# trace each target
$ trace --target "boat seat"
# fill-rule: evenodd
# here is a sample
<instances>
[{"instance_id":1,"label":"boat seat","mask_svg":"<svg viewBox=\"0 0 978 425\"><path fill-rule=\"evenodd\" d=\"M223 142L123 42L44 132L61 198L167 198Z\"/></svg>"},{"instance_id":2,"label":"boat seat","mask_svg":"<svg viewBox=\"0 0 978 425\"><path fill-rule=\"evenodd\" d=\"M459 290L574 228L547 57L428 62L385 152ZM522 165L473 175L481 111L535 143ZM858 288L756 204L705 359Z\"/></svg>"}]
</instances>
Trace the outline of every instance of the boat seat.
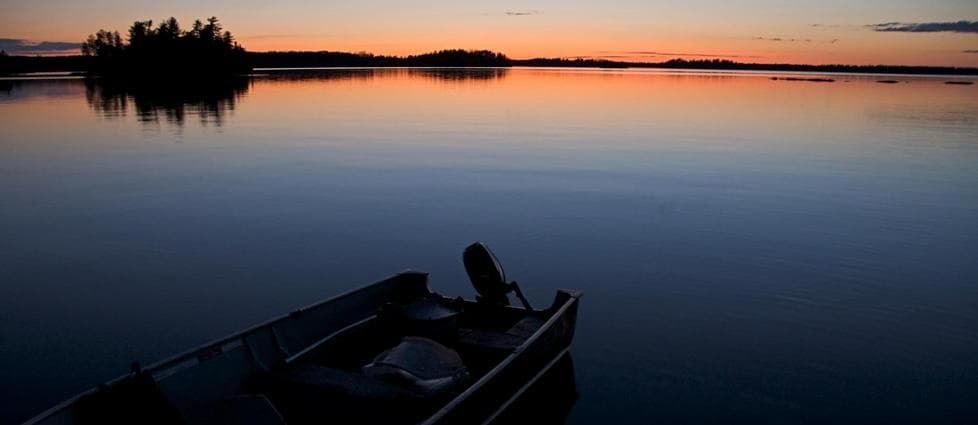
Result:
<instances>
[{"instance_id":1,"label":"boat seat","mask_svg":"<svg viewBox=\"0 0 978 425\"><path fill-rule=\"evenodd\" d=\"M186 422L193 425L218 424L266 425L285 425L286 423L282 416L265 396L260 394L248 394L228 397L197 409L187 416Z\"/></svg>"},{"instance_id":2,"label":"boat seat","mask_svg":"<svg viewBox=\"0 0 978 425\"><path fill-rule=\"evenodd\" d=\"M430 409L434 400L425 399L422 395L389 383L371 378L362 373L312 364L306 364L286 371L270 374L266 388L271 399L289 424L305 425L335 423L391 423L396 419L400 423L408 418L415 422L419 421L423 411Z\"/></svg>"},{"instance_id":3,"label":"boat seat","mask_svg":"<svg viewBox=\"0 0 978 425\"><path fill-rule=\"evenodd\" d=\"M505 333L512 335L528 338L534 333L542 327L545 322L543 318L533 315L528 315L518 322Z\"/></svg>"},{"instance_id":4,"label":"boat seat","mask_svg":"<svg viewBox=\"0 0 978 425\"><path fill-rule=\"evenodd\" d=\"M313 364L309 364L272 375L275 387L283 387L290 392L313 393L339 393L349 395L354 397L378 400L409 400L422 398L420 395L406 389L381 381L369 377L360 373Z\"/></svg>"},{"instance_id":5,"label":"boat seat","mask_svg":"<svg viewBox=\"0 0 978 425\"><path fill-rule=\"evenodd\" d=\"M462 360L456 352L431 339L414 336L403 337L398 345L381 353L373 361L362 368L365 375L377 380L394 384L426 397L438 396L455 388L468 379L468 373Z\"/></svg>"},{"instance_id":6,"label":"boat seat","mask_svg":"<svg viewBox=\"0 0 978 425\"><path fill-rule=\"evenodd\" d=\"M461 336L458 343L463 346L488 349L496 351L507 352L514 350L521 345L534 333L541 328L544 322L542 318L532 315L528 315L505 332L500 332L477 329L466 329L461 332Z\"/></svg>"},{"instance_id":7,"label":"boat seat","mask_svg":"<svg viewBox=\"0 0 978 425\"><path fill-rule=\"evenodd\" d=\"M362 367L362 373L315 364L308 364L271 374L272 385L291 393L299 392L312 393L337 393L365 399L399 401L424 399L437 397L454 389L468 378L468 372L457 353L430 339L419 337L405 337L398 344L375 357L372 362Z\"/></svg>"}]
</instances>

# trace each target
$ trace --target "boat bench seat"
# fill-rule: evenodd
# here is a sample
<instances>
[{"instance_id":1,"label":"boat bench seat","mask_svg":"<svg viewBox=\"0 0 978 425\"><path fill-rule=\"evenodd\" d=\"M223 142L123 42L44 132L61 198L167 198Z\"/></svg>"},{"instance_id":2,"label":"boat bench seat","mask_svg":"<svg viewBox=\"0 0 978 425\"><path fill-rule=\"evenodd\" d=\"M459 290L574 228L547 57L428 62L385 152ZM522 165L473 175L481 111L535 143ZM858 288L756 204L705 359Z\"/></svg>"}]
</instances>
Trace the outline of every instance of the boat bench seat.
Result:
<instances>
[{"instance_id":1,"label":"boat bench seat","mask_svg":"<svg viewBox=\"0 0 978 425\"><path fill-rule=\"evenodd\" d=\"M422 399L421 395L388 383L374 379L360 373L313 364L309 364L282 372L272 374L273 385L290 391L297 391L305 393L341 393L360 398L383 400L405 400Z\"/></svg>"},{"instance_id":2,"label":"boat bench seat","mask_svg":"<svg viewBox=\"0 0 978 425\"><path fill-rule=\"evenodd\" d=\"M498 332L479 329L461 329L458 344L464 347L469 347L487 349L495 351L509 352L521 345L535 332L543 325L544 319L531 315L521 320L508 330L504 332Z\"/></svg>"},{"instance_id":3,"label":"boat bench seat","mask_svg":"<svg viewBox=\"0 0 978 425\"><path fill-rule=\"evenodd\" d=\"M286 423L282 416L265 396L260 394L248 394L228 397L209 404L209 405L196 409L185 417L187 423L192 425L219 424L264 425L285 425Z\"/></svg>"},{"instance_id":4,"label":"boat bench seat","mask_svg":"<svg viewBox=\"0 0 978 425\"><path fill-rule=\"evenodd\" d=\"M398 421L411 422L422 417L424 412L430 409L438 399L429 398L392 384L371 378L361 373L318 365L310 364L300 366L291 370L271 374L267 389L272 400L280 409L289 424L356 423L391 423L393 414Z\"/></svg>"},{"instance_id":5,"label":"boat bench seat","mask_svg":"<svg viewBox=\"0 0 978 425\"><path fill-rule=\"evenodd\" d=\"M534 333L542 327L545 322L544 318L533 315L529 315L518 322L506 332L507 334L520 336L525 339L530 337Z\"/></svg>"}]
</instances>

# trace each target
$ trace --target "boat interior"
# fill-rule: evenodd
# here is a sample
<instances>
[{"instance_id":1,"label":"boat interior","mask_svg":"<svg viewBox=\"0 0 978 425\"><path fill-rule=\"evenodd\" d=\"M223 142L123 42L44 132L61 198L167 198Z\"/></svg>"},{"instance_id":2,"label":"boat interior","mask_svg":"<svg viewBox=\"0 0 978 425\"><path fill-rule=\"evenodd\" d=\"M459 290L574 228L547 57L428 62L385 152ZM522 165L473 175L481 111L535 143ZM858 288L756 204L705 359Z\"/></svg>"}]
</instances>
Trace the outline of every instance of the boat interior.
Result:
<instances>
[{"instance_id":1,"label":"boat interior","mask_svg":"<svg viewBox=\"0 0 978 425\"><path fill-rule=\"evenodd\" d=\"M338 325L329 321L344 310L354 311L363 306L354 298L347 304L335 301L326 308L301 311L218 343L212 350L196 351L187 361L180 357L150 371L140 371L137 365L127 378L82 398L79 423L221 423L260 424L365 423L421 423L478 382L526 342L556 313L559 303L543 310L533 310L514 282L508 284L496 258L482 244L472 244L463 255L466 269L479 295L475 301L445 297L426 290L408 290L395 297L378 297L379 306L355 317L360 319ZM311 324L331 330L327 334L303 339L290 337L289 323L301 324L304 333ZM508 293L514 292L524 307L509 306ZM366 297L370 293L357 293L356 297Z\"/></svg>"},{"instance_id":2,"label":"boat interior","mask_svg":"<svg viewBox=\"0 0 978 425\"><path fill-rule=\"evenodd\" d=\"M320 423L325 420L338 420L391 423L416 423L427 417L497 365L543 325L546 317L542 314L517 308L481 305L477 302L448 299L433 295L407 304L387 306L376 316L343 330L293 359L287 365L266 375L261 386L271 402L289 424Z\"/></svg>"}]
</instances>

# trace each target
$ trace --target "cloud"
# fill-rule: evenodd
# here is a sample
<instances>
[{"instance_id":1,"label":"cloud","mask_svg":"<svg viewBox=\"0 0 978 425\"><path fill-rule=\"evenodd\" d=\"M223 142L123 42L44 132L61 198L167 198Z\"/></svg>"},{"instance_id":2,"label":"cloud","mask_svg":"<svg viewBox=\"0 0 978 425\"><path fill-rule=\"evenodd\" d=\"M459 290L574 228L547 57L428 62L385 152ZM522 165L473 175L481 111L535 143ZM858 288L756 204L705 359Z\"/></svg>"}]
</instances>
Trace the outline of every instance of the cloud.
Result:
<instances>
[{"instance_id":1,"label":"cloud","mask_svg":"<svg viewBox=\"0 0 978 425\"><path fill-rule=\"evenodd\" d=\"M537 10L527 10L525 11L507 11L506 10L505 15L510 16L528 16L537 15L541 14L541 12Z\"/></svg>"},{"instance_id":2,"label":"cloud","mask_svg":"<svg viewBox=\"0 0 978 425\"><path fill-rule=\"evenodd\" d=\"M754 37L755 40L776 41L785 41L791 43L793 43L797 41L803 41L796 39L792 38L770 37ZM813 41L811 40L806 38L804 41Z\"/></svg>"},{"instance_id":3,"label":"cloud","mask_svg":"<svg viewBox=\"0 0 978 425\"><path fill-rule=\"evenodd\" d=\"M891 22L869 25L866 26L876 32L945 32L968 33L978 33L978 21L970 21L962 20L954 22L907 23Z\"/></svg>"},{"instance_id":4,"label":"cloud","mask_svg":"<svg viewBox=\"0 0 978 425\"><path fill-rule=\"evenodd\" d=\"M837 29L841 29L860 28L865 27L865 25L849 24L836 24L818 23L810 24L810 27L822 30Z\"/></svg>"},{"instance_id":5,"label":"cloud","mask_svg":"<svg viewBox=\"0 0 978 425\"><path fill-rule=\"evenodd\" d=\"M791 43L796 42L802 42L809 43L816 42L815 40L808 38L793 38L771 37L763 37L759 36L753 38L756 40L760 40L776 42L787 42ZM839 40L837 39L834 39L826 41L817 41L818 42L826 42L830 44L833 44Z\"/></svg>"},{"instance_id":6,"label":"cloud","mask_svg":"<svg viewBox=\"0 0 978 425\"><path fill-rule=\"evenodd\" d=\"M50 55L79 54L80 44L82 43L46 41L31 41L22 39L0 38L0 49L12 55Z\"/></svg>"}]
</instances>

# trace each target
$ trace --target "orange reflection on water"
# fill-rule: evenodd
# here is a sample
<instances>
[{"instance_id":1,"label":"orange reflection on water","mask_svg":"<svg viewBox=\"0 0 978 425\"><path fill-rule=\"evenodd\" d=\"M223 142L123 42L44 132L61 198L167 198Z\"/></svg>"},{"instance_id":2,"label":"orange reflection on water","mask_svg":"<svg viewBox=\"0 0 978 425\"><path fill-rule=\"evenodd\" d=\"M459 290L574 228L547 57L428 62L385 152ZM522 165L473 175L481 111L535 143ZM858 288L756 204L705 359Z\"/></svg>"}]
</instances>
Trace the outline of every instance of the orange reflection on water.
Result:
<instances>
[{"instance_id":1,"label":"orange reflection on water","mask_svg":"<svg viewBox=\"0 0 978 425\"><path fill-rule=\"evenodd\" d=\"M755 143L785 139L787 135L806 135L816 128L830 141L833 134L862 128L888 116L906 118L924 109L930 117L978 116L975 99L976 86L951 86L941 78L897 77L898 84L881 84L876 81L887 77L834 75L834 82L771 80L780 74L754 73L723 73L602 70L517 69L474 72L394 69L372 70L323 71L319 76L304 78L273 77L256 79L234 119L240 122L264 122L271 126L288 126L313 138L335 135L372 134L415 143L428 143L449 134L486 143L561 144L567 146L612 146L657 141L671 144L702 135L726 134L729 139ZM794 75L800 79L826 76Z\"/></svg>"},{"instance_id":2,"label":"orange reflection on water","mask_svg":"<svg viewBox=\"0 0 978 425\"><path fill-rule=\"evenodd\" d=\"M519 68L515 69L372 69L273 71L229 88L202 93L203 88L190 89L184 94L109 90L77 80L14 82L0 106L9 144L20 134L33 134L42 121L56 119L64 124L55 128L97 133L108 123L133 120L156 126L168 121L181 127L227 127L231 132L251 130L243 140L291 139L345 143L355 139L379 143L463 143L471 139L483 144L510 144L602 148L650 143L676 144L706 136L747 143L770 143L772 150L785 140L810 140L813 127L824 136L820 143L831 142L833 134L864 130L885 121L909 123L961 121L965 126L975 124L978 85L944 85L949 78L836 75L831 76L677 71ZM813 77L830 78L835 82L804 81ZM882 79L896 79L896 84L879 84ZM56 134L50 140L65 139ZM802 80L783 80L788 76Z\"/></svg>"}]
</instances>

